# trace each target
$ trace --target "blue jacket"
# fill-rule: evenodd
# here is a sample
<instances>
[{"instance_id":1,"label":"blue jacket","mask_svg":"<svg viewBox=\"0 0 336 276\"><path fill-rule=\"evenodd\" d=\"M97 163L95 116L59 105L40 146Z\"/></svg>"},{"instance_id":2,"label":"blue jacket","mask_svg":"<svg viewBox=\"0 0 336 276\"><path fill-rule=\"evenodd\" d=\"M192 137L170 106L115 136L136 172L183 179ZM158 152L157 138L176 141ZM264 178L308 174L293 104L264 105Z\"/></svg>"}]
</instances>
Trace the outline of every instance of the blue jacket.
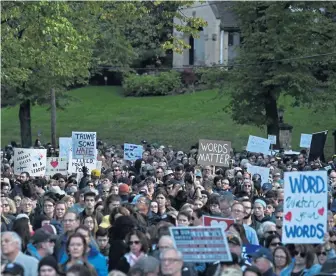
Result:
<instances>
[{"instance_id":1,"label":"blue jacket","mask_svg":"<svg viewBox=\"0 0 336 276\"><path fill-rule=\"evenodd\" d=\"M100 253L98 249L93 246L90 245L90 250L87 257L88 262L94 267L98 275L99 276L104 276L108 275L107 264L105 256ZM62 258L60 261L61 264L63 264L68 260L68 256L66 256L65 253L62 257Z\"/></svg>"},{"instance_id":2,"label":"blue jacket","mask_svg":"<svg viewBox=\"0 0 336 276\"><path fill-rule=\"evenodd\" d=\"M245 224L243 224L243 228L244 227L247 239L248 240L250 244L257 245L259 245L259 241L258 238L256 231L251 227Z\"/></svg>"},{"instance_id":3,"label":"blue jacket","mask_svg":"<svg viewBox=\"0 0 336 276\"><path fill-rule=\"evenodd\" d=\"M36 247L31 243L30 242L27 246L27 250L26 254L31 256L37 259L37 260L41 260L42 258L39 254Z\"/></svg>"},{"instance_id":4,"label":"blue jacket","mask_svg":"<svg viewBox=\"0 0 336 276\"><path fill-rule=\"evenodd\" d=\"M304 274L303 272L302 276L311 276L316 275L320 272L321 268L321 265L317 264L315 264L309 269L304 269ZM280 272L280 276L286 276L291 275L292 272L294 267L294 263L293 261L290 265L285 268Z\"/></svg>"}]
</instances>

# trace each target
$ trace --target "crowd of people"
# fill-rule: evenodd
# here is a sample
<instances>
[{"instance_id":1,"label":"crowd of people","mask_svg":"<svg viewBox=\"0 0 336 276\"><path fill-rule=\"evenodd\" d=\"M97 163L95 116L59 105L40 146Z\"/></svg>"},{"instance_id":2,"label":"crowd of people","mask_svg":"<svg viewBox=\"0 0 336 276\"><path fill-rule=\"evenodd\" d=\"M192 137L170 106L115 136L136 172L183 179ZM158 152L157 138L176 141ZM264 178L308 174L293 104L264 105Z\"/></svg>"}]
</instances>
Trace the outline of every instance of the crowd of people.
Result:
<instances>
[{"instance_id":1,"label":"crowd of people","mask_svg":"<svg viewBox=\"0 0 336 276\"><path fill-rule=\"evenodd\" d=\"M231 275L258 276L293 276L336 275L336 265L336 155L332 156L328 164L322 164L320 160L309 162L305 151L297 155L285 155L283 151L273 156L247 152L231 152L230 168L197 165L197 146L192 147L189 152L176 151L170 146L150 145L144 141L144 151L141 159L132 162L124 160L122 145L104 149L98 147L98 159L102 161L102 170L92 170L90 174L83 167L83 174L79 181L77 175L63 175L58 173L50 177L31 177L27 171L15 176L9 150L4 154L2 163L0 212L1 216L1 275L44 276L66 275L71 276L112 275L153 276L160 275L183 276ZM284 197L284 172L324 170L327 165L329 186L327 231L322 244L282 244L282 236ZM208 215L236 220L225 233L232 257L232 261L209 263L194 263L184 262L183 254L175 246L169 230L171 226L202 227L202 217ZM269 182L263 183L259 174L252 175L246 171L249 165L270 167ZM257 246L254 252L245 255L244 248L249 245ZM48 152L53 155L57 151Z\"/></svg>"}]
</instances>

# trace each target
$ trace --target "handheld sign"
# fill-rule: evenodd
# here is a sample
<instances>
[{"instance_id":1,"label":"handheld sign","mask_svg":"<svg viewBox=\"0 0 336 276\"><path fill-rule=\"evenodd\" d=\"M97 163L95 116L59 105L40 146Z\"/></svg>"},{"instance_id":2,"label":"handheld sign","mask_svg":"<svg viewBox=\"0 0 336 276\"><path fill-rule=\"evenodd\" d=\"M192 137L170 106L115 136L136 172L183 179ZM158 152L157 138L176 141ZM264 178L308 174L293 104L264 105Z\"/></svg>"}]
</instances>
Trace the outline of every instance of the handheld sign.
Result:
<instances>
[{"instance_id":1,"label":"handheld sign","mask_svg":"<svg viewBox=\"0 0 336 276\"><path fill-rule=\"evenodd\" d=\"M312 134L301 134L300 143L300 147L305 148L310 148L312 138Z\"/></svg>"},{"instance_id":2,"label":"handheld sign","mask_svg":"<svg viewBox=\"0 0 336 276\"><path fill-rule=\"evenodd\" d=\"M180 251L183 255L183 262L189 262L202 263L209 262L211 263L219 261L232 261L232 257L230 251L225 233L223 227L217 227L210 226L208 227L170 227L169 230L174 242L175 248Z\"/></svg>"},{"instance_id":3,"label":"handheld sign","mask_svg":"<svg viewBox=\"0 0 336 276\"><path fill-rule=\"evenodd\" d=\"M72 138L70 137L59 137L59 157L63 158L67 158L69 157L69 153L72 149Z\"/></svg>"},{"instance_id":4,"label":"handheld sign","mask_svg":"<svg viewBox=\"0 0 336 276\"><path fill-rule=\"evenodd\" d=\"M250 152L261 153L268 155L270 151L269 152L271 141L268 139L250 135L246 149L246 150Z\"/></svg>"},{"instance_id":5,"label":"handheld sign","mask_svg":"<svg viewBox=\"0 0 336 276\"><path fill-rule=\"evenodd\" d=\"M319 244L323 243L323 239L327 229L328 192L327 171L306 171L304 172L285 172L284 179L284 213L282 237L282 243L301 244Z\"/></svg>"},{"instance_id":6,"label":"handheld sign","mask_svg":"<svg viewBox=\"0 0 336 276\"><path fill-rule=\"evenodd\" d=\"M226 218L209 216L204 216L202 217L203 221L203 226L216 226L223 227L225 232L226 230L227 232L228 228L236 221L234 219L230 219Z\"/></svg>"},{"instance_id":7,"label":"handheld sign","mask_svg":"<svg viewBox=\"0 0 336 276\"><path fill-rule=\"evenodd\" d=\"M277 139L276 135L268 135L268 140L272 141L271 142L271 144L275 145L276 143L276 137Z\"/></svg>"},{"instance_id":8,"label":"handheld sign","mask_svg":"<svg viewBox=\"0 0 336 276\"><path fill-rule=\"evenodd\" d=\"M203 165L211 165L218 166L229 167L230 163L231 142L227 141L209 140L201 139L199 140L198 159L198 164Z\"/></svg>"},{"instance_id":9,"label":"handheld sign","mask_svg":"<svg viewBox=\"0 0 336 276\"><path fill-rule=\"evenodd\" d=\"M43 176L45 175L46 167L46 162L47 150L45 149L32 149L18 148L14 148L14 173L15 175L19 175L23 172L27 172L32 176Z\"/></svg>"},{"instance_id":10,"label":"handheld sign","mask_svg":"<svg viewBox=\"0 0 336 276\"><path fill-rule=\"evenodd\" d=\"M96 132L72 132L72 157L75 159L92 159L90 158L96 159Z\"/></svg>"},{"instance_id":11,"label":"handheld sign","mask_svg":"<svg viewBox=\"0 0 336 276\"><path fill-rule=\"evenodd\" d=\"M62 173L60 174L66 175L67 174L68 160L67 158L53 157L47 157L46 166L46 171L45 175L50 176L51 176L57 173Z\"/></svg>"},{"instance_id":12,"label":"handheld sign","mask_svg":"<svg viewBox=\"0 0 336 276\"><path fill-rule=\"evenodd\" d=\"M124 160L134 161L142 158L143 151L143 147L142 145L130 144L125 143L124 146Z\"/></svg>"},{"instance_id":13,"label":"handheld sign","mask_svg":"<svg viewBox=\"0 0 336 276\"><path fill-rule=\"evenodd\" d=\"M247 168L247 173L248 171L251 175L252 176L256 174L259 174L261 177L261 184L266 183L270 182L269 181L270 168L257 166L249 165Z\"/></svg>"},{"instance_id":14,"label":"handheld sign","mask_svg":"<svg viewBox=\"0 0 336 276\"><path fill-rule=\"evenodd\" d=\"M102 161L98 161L95 159L84 159L86 160L80 159L73 159L70 155L68 166L68 171L70 174L73 173L82 173L82 169L84 165L88 170L88 174L91 174L91 171L95 169L101 169L102 165Z\"/></svg>"}]
</instances>

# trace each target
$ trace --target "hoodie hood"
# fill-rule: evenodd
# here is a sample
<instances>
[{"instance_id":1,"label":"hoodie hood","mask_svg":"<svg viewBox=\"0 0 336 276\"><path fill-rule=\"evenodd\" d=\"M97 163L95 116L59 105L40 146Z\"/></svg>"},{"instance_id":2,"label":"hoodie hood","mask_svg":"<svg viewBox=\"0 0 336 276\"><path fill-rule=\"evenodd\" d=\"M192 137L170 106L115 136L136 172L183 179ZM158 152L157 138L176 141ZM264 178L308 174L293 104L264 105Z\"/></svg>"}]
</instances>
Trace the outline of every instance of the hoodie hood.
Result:
<instances>
[{"instance_id":1,"label":"hoodie hood","mask_svg":"<svg viewBox=\"0 0 336 276\"><path fill-rule=\"evenodd\" d=\"M31 243L30 242L27 246L27 251L28 255L29 255L36 258L36 259L41 260L42 258L39 254L36 247Z\"/></svg>"}]
</instances>

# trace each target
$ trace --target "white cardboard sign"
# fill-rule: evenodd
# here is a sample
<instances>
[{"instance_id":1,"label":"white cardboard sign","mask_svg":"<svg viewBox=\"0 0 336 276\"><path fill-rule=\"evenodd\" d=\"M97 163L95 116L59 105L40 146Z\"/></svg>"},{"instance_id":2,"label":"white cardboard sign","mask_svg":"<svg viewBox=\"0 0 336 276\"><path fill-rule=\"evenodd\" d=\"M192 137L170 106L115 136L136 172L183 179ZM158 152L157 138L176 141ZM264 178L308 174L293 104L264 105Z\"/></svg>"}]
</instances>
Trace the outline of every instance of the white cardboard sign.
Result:
<instances>
[{"instance_id":1,"label":"white cardboard sign","mask_svg":"<svg viewBox=\"0 0 336 276\"><path fill-rule=\"evenodd\" d=\"M47 150L45 149L34 149L18 148L14 148L14 173L15 175L19 175L23 172L27 172L32 176L43 176L45 175L46 167L46 162Z\"/></svg>"}]
</instances>

